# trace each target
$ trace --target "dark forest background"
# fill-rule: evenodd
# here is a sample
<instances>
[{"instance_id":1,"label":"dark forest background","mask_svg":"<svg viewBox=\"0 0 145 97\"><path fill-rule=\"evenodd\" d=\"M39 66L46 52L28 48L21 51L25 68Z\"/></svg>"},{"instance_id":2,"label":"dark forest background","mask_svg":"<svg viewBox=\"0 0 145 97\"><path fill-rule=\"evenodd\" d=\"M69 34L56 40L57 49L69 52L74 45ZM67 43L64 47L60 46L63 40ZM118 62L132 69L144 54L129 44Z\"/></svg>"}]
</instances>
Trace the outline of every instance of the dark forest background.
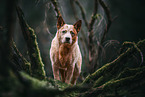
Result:
<instances>
[{"instance_id":1,"label":"dark forest background","mask_svg":"<svg viewBox=\"0 0 145 97\"><path fill-rule=\"evenodd\" d=\"M103 65L114 60L120 53L117 52L119 52L123 42L126 41L137 42L144 39L145 37L145 1L143 0L103 0L107 5L110 10L111 17L114 19L112 22L108 32L106 35L105 41L100 45L98 44L98 40L100 40L105 28L106 28L107 21L105 13L100 4L98 7L98 12L97 17L98 17L93 26L94 35L95 37L94 42L96 46L100 46L101 48L101 53L98 60L98 65L97 69L101 67ZM49 56L50 45L52 40L55 35L57 29L56 26L57 19L56 14L53 7L50 2L50 0L17 0L17 5L19 5L24 13L25 19L30 26L31 27L35 30L39 47L40 49L42 60L44 64L45 70L47 76L53 78L51 64ZM85 78L90 73L91 68L89 64L89 50L86 45L85 47L84 45L86 41L88 36L88 30L86 26L84 20L82 23L82 29L79 33L79 43L83 58L82 71L81 76ZM23 36L17 15L15 11L14 15L16 18L14 35L13 38L16 44L18 49L27 60L30 61L29 56L27 49L27 45L23 37ZM73 11L72 4L71 0L57 0L58 6L59 9L62 16L66 23L70 24L74 24L77 20ZM86 18L87 21L89 22L91 18L94 8L94 0L78 0L81 5L82 5ZM7 12L6 14L7 4L8 0L0 0L0 29L6 29L7 31L6 26ZM75 2L74 4L75 9L76 7L76 14L78 18L79 19L83 20L81 11L79 7ZM134 62L138 64L140 63L140 58L135 58Z\"/></svg>"}]
</instances>

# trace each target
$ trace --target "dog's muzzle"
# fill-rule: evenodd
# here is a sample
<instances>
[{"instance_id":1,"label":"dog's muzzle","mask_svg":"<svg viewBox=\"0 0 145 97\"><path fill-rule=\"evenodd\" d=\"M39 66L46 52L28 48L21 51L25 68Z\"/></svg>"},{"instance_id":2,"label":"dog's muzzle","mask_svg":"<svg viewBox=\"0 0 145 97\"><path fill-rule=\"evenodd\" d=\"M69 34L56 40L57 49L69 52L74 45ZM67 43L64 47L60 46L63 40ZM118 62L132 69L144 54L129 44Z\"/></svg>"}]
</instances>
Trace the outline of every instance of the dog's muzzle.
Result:
<instances>
[{"instance_id":1,"label":"dog's muzzle","mask_svg":"<svg viewBox=\"0 0 145 97\"><path fill-rule=\"evenodd\" d=\"M70 38L68 37L65 38L65 43L70 43Z\"/></svg>"}]
</instances>

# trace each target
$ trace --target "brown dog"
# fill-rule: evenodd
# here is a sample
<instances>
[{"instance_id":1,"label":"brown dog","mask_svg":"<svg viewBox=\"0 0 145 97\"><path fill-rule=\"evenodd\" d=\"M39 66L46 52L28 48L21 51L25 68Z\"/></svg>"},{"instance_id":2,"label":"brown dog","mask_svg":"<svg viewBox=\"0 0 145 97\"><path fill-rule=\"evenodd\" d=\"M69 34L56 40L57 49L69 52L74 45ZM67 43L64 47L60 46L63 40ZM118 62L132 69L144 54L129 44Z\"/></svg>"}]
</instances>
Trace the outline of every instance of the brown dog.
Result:
<instances>
[{"instance_id":1,"label":"brown dog","mask_svg":"<svg viewBox=\"0 0 145 97\"><path fill-rule=\"evenodd\" d=\"M61 74L61 81L66 83L70 83L70 79L71 80L71 84L76 84L76 81L79 76L79 75L81 71L82 58L78 43L78 32L80 31L81 25L81 20L80 20L73 25L71 25L65 24L65 23L62 17L59 17L57 23L57 32L53 40L52 40L50 52L50 57L52 65L53 73L54 77L55 78L53 79L60 80L59 73Z\"/></svg>"}]
</instances>

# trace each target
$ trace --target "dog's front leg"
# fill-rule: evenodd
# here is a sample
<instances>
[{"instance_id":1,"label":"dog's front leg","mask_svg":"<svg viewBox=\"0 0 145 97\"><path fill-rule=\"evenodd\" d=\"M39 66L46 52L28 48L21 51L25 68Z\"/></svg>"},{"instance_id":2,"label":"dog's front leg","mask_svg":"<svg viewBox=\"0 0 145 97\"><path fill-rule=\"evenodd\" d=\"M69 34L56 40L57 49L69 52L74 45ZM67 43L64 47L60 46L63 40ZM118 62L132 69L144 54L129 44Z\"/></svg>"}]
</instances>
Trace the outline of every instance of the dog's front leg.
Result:
<instances>
[{"instance_id":1,"label":"dog's front leg","mask_svg":"<svg viewBox=\"0 0 145 97\"><path fill-rule=\"evenodd\" d=\"M81 71L81 67L80 67L76 65L74 69L73 76L71 80L71 84L75 85L77 80L79 76Z\"/></svg>"},{"instance_id":2,"label":"dog's front leg","mask_svg":"<svg viewBox=\"0 0 145 97\"><path fill-rule=\"evenodd\" d=\"M53 67L53 71L54 79L59 80L60 80L59 73L59 68L56 67L55 64L51 67Z\"/></svg>"},{"instance_id":3,"label":"dog's front leg","mask_svg":"<svg viewBox=\"0 0 145 97\"><path fill-rule=\"evenodd\" d=\"M69 84L73 74L74 68L74 64L73 66L69 66L67 69L66 76L65 83Z\"/></svg>"}]
</instances>

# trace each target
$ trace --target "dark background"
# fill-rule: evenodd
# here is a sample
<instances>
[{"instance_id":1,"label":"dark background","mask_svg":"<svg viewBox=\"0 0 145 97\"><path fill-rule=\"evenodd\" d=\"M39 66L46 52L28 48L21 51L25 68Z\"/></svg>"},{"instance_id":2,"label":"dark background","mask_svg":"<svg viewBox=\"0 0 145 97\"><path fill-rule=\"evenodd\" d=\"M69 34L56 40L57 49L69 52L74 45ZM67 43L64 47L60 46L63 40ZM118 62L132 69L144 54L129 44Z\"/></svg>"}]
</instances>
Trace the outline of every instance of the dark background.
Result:
<instances>
[{"instance_id":1,"label":"dark background","mask_svg":"<svg viewBox=\"0 0 145 97\"><path fill-rule=\"evenodd\" d=\"M136 42L145 38L145 1L143 0L105 0L105 1L110 9L111 15L113 17L117 17L113 22L107 35L106 41L109 40L116 40L120 43L117 45L120 45L125 41L134 41ZM45 65L45 69L47 73L47 75L52 76L51 63L50 64L49 54L50 44L56 32L56 25L57 19L55 15L55 13L52 6L50 5L49 0L18 0L18 4L22 9L24 13L25 17L25 18L28 23L36 32L37 37L38 39L38 43L43 61ZM63 17L66 23L73 24L76 22L70 3L70 0L56 0L58 1L60 10ZM29 60L28 56L27 47L22 35L18 19L18 16L16 19L16 28L13 36L17 46L21 53ZM93 11L94 4L93 0L79 0L82 5L84 8L87 20L88 21L89 21ZM4 0L0 0L0 26L4 28L5 28L6 24L5 22L6 18L6 13L5 15L6 9L6 1ZM99 36L103 30L105 26L105 18L104 18L99 26L94 26L94 30L96 31L95 35L99 38ZM110 56L115 56L112 54L106 53L106 60L104 57L104 61L102 58L102 64L109 62L112 60ZM82 19L80 9L75 4L75 6L77 10L77 14L80 19ZM105 17L103 9L100 6L99 9L98 13L102 15L102 17ZM86 37L87 37L88 32L83 22L82 28L85 33ZM81 43L79 42L81 50L83 56L84 58L84 49ZM83 73L86 69L86 65L87 64L83 63L82 69ZM81 32L80 31L79 36L81 39L86 38L81 36ZM109 50L108 50L105 52L114 52Z\"/></svg>"}]
</instances>

